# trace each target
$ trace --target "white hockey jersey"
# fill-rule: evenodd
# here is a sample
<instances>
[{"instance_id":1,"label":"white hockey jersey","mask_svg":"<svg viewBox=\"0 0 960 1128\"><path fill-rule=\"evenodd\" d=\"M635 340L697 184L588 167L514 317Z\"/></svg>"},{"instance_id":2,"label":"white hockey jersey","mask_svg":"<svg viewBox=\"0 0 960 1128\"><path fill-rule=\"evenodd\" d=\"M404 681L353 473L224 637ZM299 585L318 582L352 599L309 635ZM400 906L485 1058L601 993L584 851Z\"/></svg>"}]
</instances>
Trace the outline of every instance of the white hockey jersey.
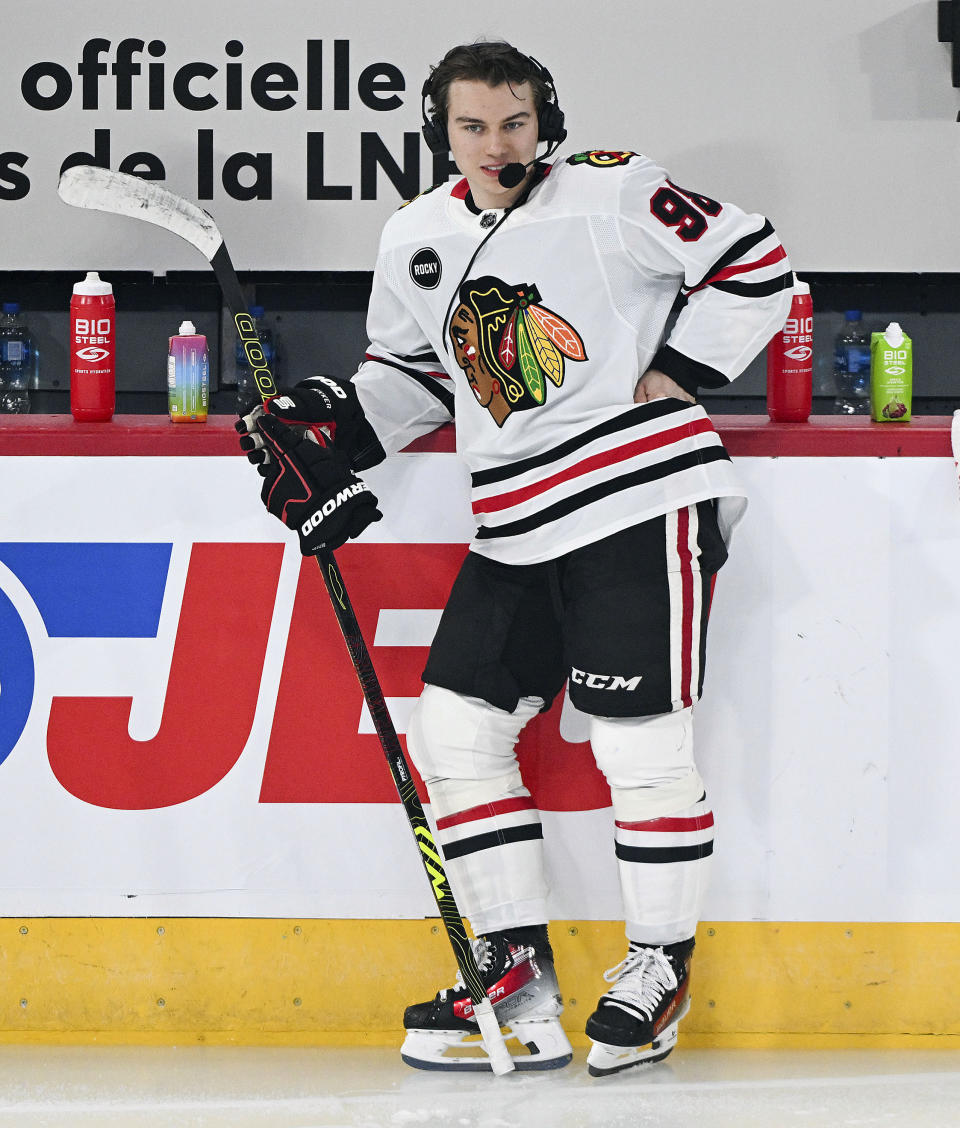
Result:
<instances>
[{"instance_id":1,"label":"white hockey jersey","mask_svg":"<svg viewBox=\"0 0 960 1128\"><path fill-rule=\"evenodd\" d=\"M472 505L478 528L472 550L509 564L545 561L652 517L709 498L742 498L730 461L703 407L671 398L634 405L634 386L649 367L659 368L687 389L722 385L738 375L784 323L790 304L793 273L769 221L675 185L663 170L638 153L593 152L537 169L532 188L512 210L483 212L474 206L466 180L429 190L391 217L382 234L368 314L369 353L354 379L363 408L388 454L456 416L457 450L471 471ZM666 341L668 318L680 293L686 299Z\"/></svg>"}]
</instances>

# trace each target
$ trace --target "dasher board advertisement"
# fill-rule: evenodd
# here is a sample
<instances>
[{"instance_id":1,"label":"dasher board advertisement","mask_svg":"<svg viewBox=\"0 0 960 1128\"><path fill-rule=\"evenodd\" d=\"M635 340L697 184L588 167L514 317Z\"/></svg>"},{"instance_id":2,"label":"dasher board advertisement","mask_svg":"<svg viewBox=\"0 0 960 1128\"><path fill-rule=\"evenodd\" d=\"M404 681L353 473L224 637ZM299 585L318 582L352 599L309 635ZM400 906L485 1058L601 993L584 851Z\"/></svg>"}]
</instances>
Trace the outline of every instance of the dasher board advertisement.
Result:
<instances>
[{"instance_id":1,"label":"dasher board advertisement","mask_svg":"<svg viewBox=\"0 0 960 1128\"><path fill-rule=\"evenodd\" d=\"M0 529L0 895L5 916L243 916L387 919L431 916L436 910L318 570L258 501L259 478L237 457L0 457L6 499ZM704 917L711 920L948 921L959 919L960 891L952 872L958 850L955 663L960 611L955 579L960 537L955 469L950 458L819 458L738 458L751 503L718 579L711 617L705 696L696 709L696 754L717 821L717 845ZM467 476L452 453L401 454L365 474L385 517L336 554L401 741L440 612L472 534ZM590 754L585 719L562 698L521 736L520 766L543 817L553 919L621 919L609 794Z\"/></svg>"}]
</instances>

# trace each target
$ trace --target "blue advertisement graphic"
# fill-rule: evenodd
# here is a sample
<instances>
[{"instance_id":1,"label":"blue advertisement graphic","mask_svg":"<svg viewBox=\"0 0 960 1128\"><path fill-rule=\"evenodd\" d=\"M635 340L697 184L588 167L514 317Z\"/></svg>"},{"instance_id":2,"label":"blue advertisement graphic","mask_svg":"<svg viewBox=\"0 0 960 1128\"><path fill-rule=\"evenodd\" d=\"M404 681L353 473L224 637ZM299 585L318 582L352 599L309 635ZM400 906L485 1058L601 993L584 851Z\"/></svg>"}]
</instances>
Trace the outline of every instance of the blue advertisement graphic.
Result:
<instances>
[{"instance_id":1,"label":"blue advertisement graphic","mask_svg":"<svg viewBox=\"0 0 960 1128\"><path fill-rule=\"evenodd\" d=\"M34 658L28 635L21 619L8 597L0 590L0 701L0 764L5 759L19 739L27 720L33 698L35 679Z\"/></svg>"},{"instance_id":2,"label":"blue advertisement graphic","mask_svg":"<svg viewBox=\"0 0 960 1128\"><path fill-rule=\"evenodd\" d=\"M0 561L16 575L36 605L49 638L151 638L157 635L172 548L170 543L105 543L1 542ZM0 589L0 764L4 761L18 741L27 722L34 697L35 679L34 651L24 623L8 596Z\"/></svg>"}]
</instances>

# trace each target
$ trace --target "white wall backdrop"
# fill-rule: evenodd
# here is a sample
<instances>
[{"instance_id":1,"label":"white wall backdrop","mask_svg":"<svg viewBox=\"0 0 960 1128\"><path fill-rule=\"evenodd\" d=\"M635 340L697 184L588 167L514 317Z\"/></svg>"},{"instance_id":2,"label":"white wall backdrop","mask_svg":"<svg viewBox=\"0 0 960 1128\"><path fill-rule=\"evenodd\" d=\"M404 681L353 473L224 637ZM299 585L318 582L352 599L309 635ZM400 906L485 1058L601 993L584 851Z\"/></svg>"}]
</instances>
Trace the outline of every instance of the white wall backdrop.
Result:
<instances>
[{"instance_id":1,"label":"white wall backdrop","mask_svg":"<svg viewBox=\"0 0 960 1128\"><path fill-rule=\"evenodd\" d=\"M386 176L369 165L374 133L399 167L405 167L405 137L420 130L420 87L430 64L455 42L504 36L548 65L556 79L571 134L558 159L584 148L630 148L663 162L678 182L771 216L800 271L955 271L960 261L960 226L955 222L954 195L960 179L960 93L950 84L950 48L937 42L937 0L608 0L600 5L561 0L547 8L495 0L473 7L421 0L410 6L369 0L168 1L162 5L103 0L94 9L53 0L35 0L5 8L0 46L0 269L202 269L197 253L174 238L129 221L72 211L55 196L61 162L78 151L107 159L114 169L132 154L147 153L169 188L202 202L219 222L239 269L371 270L379 229L401 198ZM125 96L120 44L142 40ZM413 139L419 163L418 188L434 179L426 147ZM313 188L351 198L308 198L308 138L313 158ZM367 157L370 199L362 199L364 146ZM244 187L265 194L270 198L236 199ZM106 41L97 54L86 44L98 37Z\"/></svg>"}]
</instances>

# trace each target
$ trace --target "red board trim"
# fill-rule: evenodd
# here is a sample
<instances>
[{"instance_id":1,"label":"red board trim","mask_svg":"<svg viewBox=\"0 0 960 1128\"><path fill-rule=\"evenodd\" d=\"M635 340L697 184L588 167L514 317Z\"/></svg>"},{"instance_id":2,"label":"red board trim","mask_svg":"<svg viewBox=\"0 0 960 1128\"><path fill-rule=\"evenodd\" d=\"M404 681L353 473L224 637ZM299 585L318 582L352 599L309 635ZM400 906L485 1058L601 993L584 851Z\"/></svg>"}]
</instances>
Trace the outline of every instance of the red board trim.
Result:
<instances>
[{"instance_id":1,"label":"red board trim","mask_svg":"<svg viewBox=\"0 0 960 1128\"><path fill-rule=\"evenodd\" d=\"M165 415L119 415L108 423L77 423L70 415L32 415L28 416L0 416L0 456L240 456L233 416L211 416L206 423L171 423ZM908 423L876 423L865 417L813 416L808 423L774 423L758 415L719 415L712 419L732 457L952 457L950 438L951 416L921 416ZM408 452L452 452L456 449L453 425L447 425L410 444Z\"/></svg>"}]
</instances>

